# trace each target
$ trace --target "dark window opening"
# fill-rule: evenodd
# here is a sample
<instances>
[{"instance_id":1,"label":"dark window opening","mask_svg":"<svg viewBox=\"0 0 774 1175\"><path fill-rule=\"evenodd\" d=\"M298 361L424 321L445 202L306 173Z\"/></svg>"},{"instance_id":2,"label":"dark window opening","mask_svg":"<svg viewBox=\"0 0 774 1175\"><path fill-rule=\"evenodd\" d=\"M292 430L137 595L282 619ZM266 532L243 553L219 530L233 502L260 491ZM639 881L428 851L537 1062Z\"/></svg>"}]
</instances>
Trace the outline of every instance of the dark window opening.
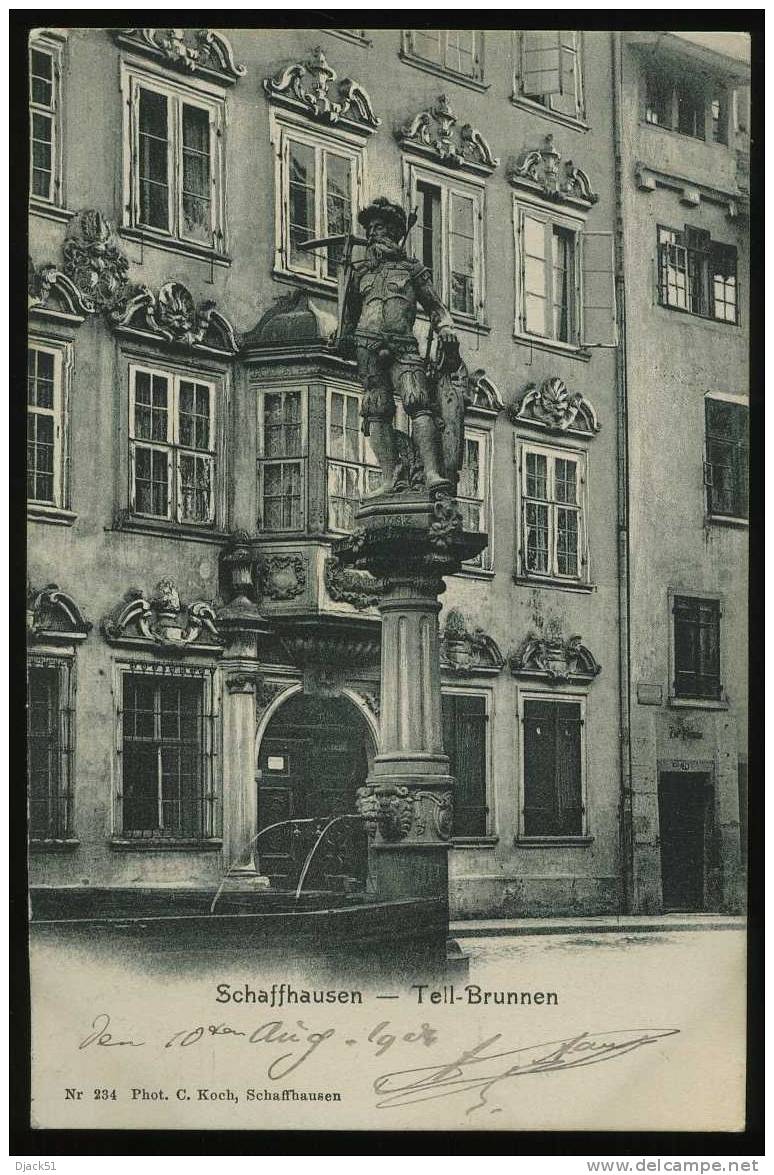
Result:
<instances>
[{"instance_id":1,"label":"dark window opening","mask_svg":"<svg viewBox=\"0 0 774 1175\"><path fill-rule=\"evenodd\" d=\"M737 251L735 247L712 241L708 232L686 226L683 231L660 226L658 233L659 300L661 305L686 311L695 315L735 324L738 320L737 273Z\"/></svg>"},{"instance_id":2,"label":"dark window opening","mask_svg":"<svg viewBox=\"0 0 774 1175\"><path fill-rule=\"evenodd\" d=\"M524 703L524 831L526 836L581 836L583 831L582 778L581 761L581 707L579 703L529 700Z\"/></svg>"},{"instance_id":3,"label":"dark window opening","mask_svg":"<svg viewBox=\"0 0 774 1175\"><path fill-rule=\"evenodd\" d=\"M708 397L705 402L706 436L706 458L705 479L707 490L707 508L709 514L739 518L748 518L749 434L749 409L744 405Z\"/></svg>"},{"instance_id":4,"label":"dark window opening","mask_svg":"<svg viewBox=\"0 0 774 1175\"><path fill-rule=\"evenodd\" d=\"M450 772L455 779L453 836L458 837L471 837L487 835L486 772L486 699L482 696L444 694L442 698L444 747L450 761Z\"/></svg>"},{"instance_id":5,"label":"dark window opening","mask_svg":"<svg viewBox=\"0 0 774 1175\"><path fill-rule=\"evenodd\" d=\"M720 665L720 601L681 596L676 596L673 605L674 627L674 654L675 668L674 691L676 697L719 700L721 696Z\"/></svg>"}]
</instances>

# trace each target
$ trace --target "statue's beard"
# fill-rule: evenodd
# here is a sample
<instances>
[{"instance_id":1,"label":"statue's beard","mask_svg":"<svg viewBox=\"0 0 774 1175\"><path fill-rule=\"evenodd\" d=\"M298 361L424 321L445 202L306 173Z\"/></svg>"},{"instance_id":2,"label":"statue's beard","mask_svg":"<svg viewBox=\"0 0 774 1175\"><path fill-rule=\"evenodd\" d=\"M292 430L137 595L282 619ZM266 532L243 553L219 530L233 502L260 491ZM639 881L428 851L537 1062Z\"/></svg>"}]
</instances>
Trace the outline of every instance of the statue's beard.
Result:
<instances>
[{"instance_id":1,"label":"statue's beard","mask_svg":"<svg viewBox=\"0 0 774 1175\"><path fill-rule=\"evenodd\" d=\"M366 253L369 260L374 260L378 261L390 257L398 257L402 255L402 249L396 242L387 240L388 241L375 241L370 243L367 247Z\"/></svg>"}]
</instances>

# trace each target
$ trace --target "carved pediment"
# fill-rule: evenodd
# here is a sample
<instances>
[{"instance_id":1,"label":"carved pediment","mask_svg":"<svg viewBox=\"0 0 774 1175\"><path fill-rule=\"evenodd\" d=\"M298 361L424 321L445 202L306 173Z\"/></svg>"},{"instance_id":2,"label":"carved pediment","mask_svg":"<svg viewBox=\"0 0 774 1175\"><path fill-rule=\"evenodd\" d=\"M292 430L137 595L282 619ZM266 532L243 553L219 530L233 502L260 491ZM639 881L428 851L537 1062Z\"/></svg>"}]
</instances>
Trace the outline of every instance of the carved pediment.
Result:
<instances>
[{"instance_id":1,"label":"carved pediment","mask_svg":"<svg viewBox=\"0 0 774 1175\"><path fill-rule=\"evenodd\" d=\"M542 429L588 435L598 432L601 426L594 408L590 401L579 392L571 392L559 377L550 377L537 384L529 384L513 404L508 406L507 413L512 423L534 425Z\"/></svg>"},{"instance_id":2,"label":"carved pediment","mask_svg":"<svg viewBox=\"0 0 774 1175\"><path fill-rule=\"evenodd\" d=\"M114 328L121 333L173 344L190 349L232 355L238 351L240 344L234 328L228 320L216 310L216 302L207 299L197 305L191 292L179 282L170 281L162 285L156 295L148 286L137 286L122 306L110 312L110 320Z\"/></svg>"},{"instance_id":3,"label":"carved pediment","mask_svg":"<svg viewBox=\"0 0 774 1175\"><path fill-rule=\"evenodd\" d=\"M232 47L224 34L205 28L128 28L115 30L114 36L117 43L188 74L201 76L225 85L231 85L246 74L246 67L235 63Z\"/></svg>"},{"instance_id":4,"label":"carved pediment","mask_svg":"<svg viewBox=\"0 0 774 1175\"><path fill-rule=\"evenodd\" d=\"M499 165L499 159L494 156L488 143L480 131L468 123L456 128L458 120L446 95L442 93L432 108L417 113L411 121L396 131L396 138L403 147L441 161L447 167L466 170L485 175L489 174Z\"/></svg>"},{"instance_id":5,"label":"carved pediment","mask_svg":"<svg viewBox=\"0 0 774 1175\"><path fill-rule=\"evenodd\" d=\"M484 369L476 369L468 375L468 385L464 395L466 407L484 412L499 413L504 406L502 398L496 385L487 375Z\"/></svg>"},{"instance_id":6,"label":"carved pediment","mask_svg":"<svg viewBox=\"0 0 774 1175\"><path fill-rule=\"evenodd\" d=\"M177 587L170 578L161 579L151 594L135 589L130 590L124 600L112 614L103 619L102 626L104 637L110 644L131 647L147 647L168 653L192 651L202 653L219 654L222 650L222 640L216 626L215 608L210 603L199 601L189 604L182 604Z\"/></svg>"},{"instance_id":7,"label":"carved pediment","mask_svg":"<svg viewBox=\"0 0 774 1175\"><path fill-rule=\"evenodd\" d=\"M28 282L28 313L44 318L63 320L78 324L95 311L94 303L81 292L71 279L62 272L53 264L45 265L35 271L30 262Z\"/></svg>"},{"instance_id":8,"label":"carved pediment","mask_svg":"<svg viewBox=\"0 0 774 1175\"><path fill-rule=\"evenodd\" d=\"M384 583L366 571L353 568L344 567L334 555L325 560L324 575L325 587L331 599L336 602L342 602L350 604L359 610L377 606Z\"/></svg>"},{"instance_id":9,"label":"carved pediment","mask_svg":"<svg viewBox=\"0 0 774 1175\"><path fill-rule=\"evenodd\" d=\"M584 645L579 634L566 638L559 636L531 636L525 639L520 648L509 660L511 672L516 676L543 678L554 684L569 681L591 681L600 673L601 667L589 649Z\"/></svg>"},{"instance_id":10,"label":"carved pediment","mask_svg":"<svg viewBox=\"0 0 774 1175\"><path fill-rule=\"evenodd\" d=\"M288 65L271 77L264 79L263 87L270 100L301 112L318 121L338 125L363 134L371 134L381 123L381 119L376 116L369 95L361 84L348 77L337 81L337 73L329 64L321 48L316 47L306 61Z\"/></svg>"},{"instance_id":11,"label":"carved pediment","mask_svg":"<svg viewBox=\"0 0 774 1175\"><path fill-rule=\"evenodd\" d=\"M560 168L561 154L554 146L553 135L547 135L541 148L524 152L509 174L510 182L516 187L520 187L553 201L568 203L587 208L597 202L598 196L592 189L590 180L586 172L567 159Z\"/></svg>"},{"instance_id":12,"label":"carved pediment","mask_svg":"<svg viewBox=\"0 0 774 1175\"><path fill-rule=\"evenodd\" d=\"M57 584L48 584L43 589L29 592L26 619L28 640L50 643L73 643L83 641L93 626L84 616L71 596L60 590Z\"/></svg>"},{"instance_id":13,"label":"carved pediment","mask_svg":"<svg viewBox=\"0 0 774 1175\"><path fill-rule=\"evenodd\" d=\"M441 668L446 672L460 675L471 674L496 674L503 668L504 660L497 643L479 627L473 628L459 610L451 610L447 615L440 639Z\"/></svg>"}]
</instances>

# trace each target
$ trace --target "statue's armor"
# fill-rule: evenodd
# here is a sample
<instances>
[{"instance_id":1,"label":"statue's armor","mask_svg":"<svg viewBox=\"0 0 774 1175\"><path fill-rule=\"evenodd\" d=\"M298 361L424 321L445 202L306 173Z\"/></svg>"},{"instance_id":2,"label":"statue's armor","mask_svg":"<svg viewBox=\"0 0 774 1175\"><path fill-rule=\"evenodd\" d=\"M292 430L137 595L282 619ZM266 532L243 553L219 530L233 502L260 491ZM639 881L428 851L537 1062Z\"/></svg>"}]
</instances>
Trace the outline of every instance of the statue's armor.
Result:
<instances>
[{"instance_id":1,"label":"statue's armor","mask_svg":"<svg viewBox=\"0 0 774 1175\"><path fill-rule=\"evenodd\" d=\"M453 324L433 287L430 272L419 260L390 256L379 259L357 262L353 265L352 292L359 305L359 313L353 333L360 377L365 389L361 412L364 421L363 430L368 436L370 420L392 420L395 410L393 394L400 395L407 413L411 417L431 409L423 362L413 330L418 302L426 309L436 330Z\"/></svg>"}]
</instances>

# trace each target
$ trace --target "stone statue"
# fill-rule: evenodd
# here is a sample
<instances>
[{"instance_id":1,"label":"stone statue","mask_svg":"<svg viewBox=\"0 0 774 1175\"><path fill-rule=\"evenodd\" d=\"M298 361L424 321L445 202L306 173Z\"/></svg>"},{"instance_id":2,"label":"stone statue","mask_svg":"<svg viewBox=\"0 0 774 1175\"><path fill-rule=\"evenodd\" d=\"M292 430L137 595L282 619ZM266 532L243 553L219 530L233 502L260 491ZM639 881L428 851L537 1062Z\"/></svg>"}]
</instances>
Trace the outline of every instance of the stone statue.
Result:
<instances>
[{"instance_id":1,"label":"stone statue","mask_svg":"<svg viewBox=\"0 0 774 1175\"><path fill-rule=\"evenodd\" d=\"M459 376L463 367L453 321L434 288L430 271L419 261L406 255L404 245L411 223L402 207L380 196L359 214L358 220L366 232L366 259L351 262L344 293L339 340L340 353L356 358L365 393L362 406L363 432L370 440L381 471L382 483L376 495L419 486L423 478L411 453L413 446L423 471L424 485L433 496L444 491L453 493L461 460L464 379ZM436 362L422 356L413 330L418 306L425 308L438 341ZM394 395L399 395L413 424L413 444L392 426L395 410Z\"/></svg>"}]
</instances>

